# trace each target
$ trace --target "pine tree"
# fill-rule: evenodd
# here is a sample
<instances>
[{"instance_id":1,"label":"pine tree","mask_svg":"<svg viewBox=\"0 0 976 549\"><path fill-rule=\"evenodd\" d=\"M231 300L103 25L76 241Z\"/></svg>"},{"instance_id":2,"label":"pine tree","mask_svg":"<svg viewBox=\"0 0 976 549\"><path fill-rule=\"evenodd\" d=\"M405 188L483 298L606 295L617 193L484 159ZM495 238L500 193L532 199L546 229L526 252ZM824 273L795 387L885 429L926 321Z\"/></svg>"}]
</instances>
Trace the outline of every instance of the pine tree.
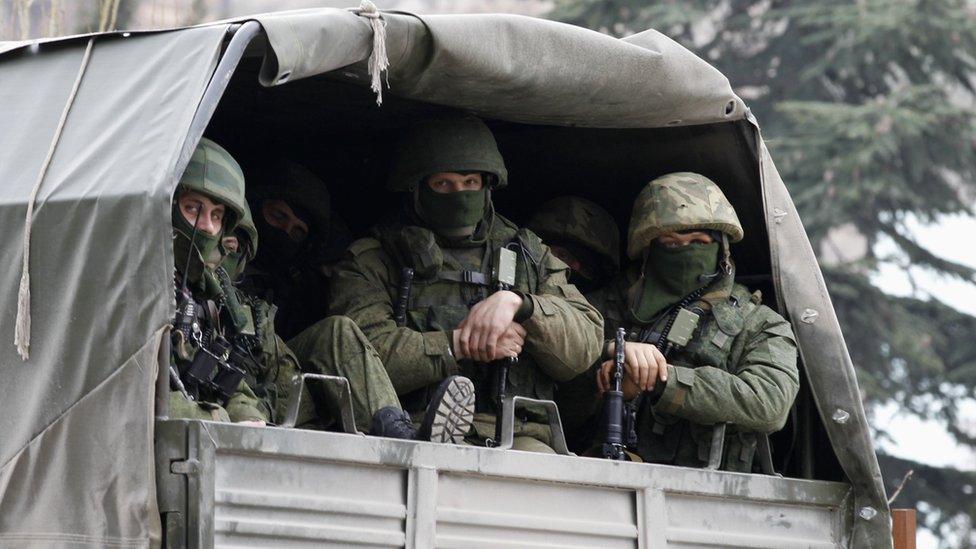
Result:
<instances>
[{"instance_id":1,"label":"pine tree","mask_svg":"<svg viewBox=\"0 0 976 549\"><path fill-rule=\"evenodd\" d=\"M975 435L958 424L959 403L973 397L976 384L976 320L934 296L893 297L874 285L870 277L887 258L876 253L878 242L893 244L900 253L900 263L976 284L976 271L939 257L914 240L906 225L907 221L931 222L946 214L973 214L972 201L976 185L976 3L970 0L657 0L557 0L550 17L622 37L652 27L684 44L723 71L756 115L772 153L796 203L815 250L821 250L837 227L853 228L868 241L866 255L853 261L822 266L839 317L847 339L867 404L893 402L919 417L940 419L959 441L976 447ZM959 478L954 490L905 490L898 504L910 505L923 495L936 509L922 514L926 525L970 545L976 513L972 492L960 493L960 487L972 485L972 475ZM945 477L953 472L918 465L916 481L937 484L933 470Z\"/></svg>"}]
</instances>

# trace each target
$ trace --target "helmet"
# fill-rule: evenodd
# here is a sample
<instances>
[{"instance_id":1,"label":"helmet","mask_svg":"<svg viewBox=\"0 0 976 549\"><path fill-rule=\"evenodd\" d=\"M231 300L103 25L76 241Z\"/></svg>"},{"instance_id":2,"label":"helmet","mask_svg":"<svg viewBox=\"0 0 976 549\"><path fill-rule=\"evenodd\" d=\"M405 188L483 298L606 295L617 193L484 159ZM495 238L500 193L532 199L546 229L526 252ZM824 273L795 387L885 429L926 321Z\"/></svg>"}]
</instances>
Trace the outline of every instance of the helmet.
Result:
<instances>
[{"instance_id":1,"label":"helmet","mask_svg":"<svg viewBox=\"0 0 976 549\"><path fill-rule=\"evenodd\" d=\"M252 202L256 211L261 212L261 202L266 199L279 199L284 201L301 217L311 224L313 231L319 231L323 234L327 232L331 217L331 197L325 182L305 167L290 160L282 159L260 169L259 186L252 189Z\"/></svg>"},{"instance_id":2,"label":"helmet","mask_svg":"<svg viewBox=\"0 0 976 549\"><path fill-rule=\"evenodd\" d=\"M237 226L236 231L238 235L242 233L246 235L250 243L249 255L248 259L253 260L257 253L258 239L258 234L249 208L246 202L244 204L244 214Z\"/></svg>"},{"instance_id":3,"label":"helmet","mask_svg":"<svg viewBox=\"0 0 976 549\"><path fill-rule=\"evenodd\" d=\"M611 263L614 270L619 269L619 228L610 213L595 203L586 199L574 196L563 196L551 200L540 206L526 224L528 228L540 236L544 241L567 240L589 249Z\"/></svg>"},{"instance_id":4,"label":"helmet","mask_svg":"<svg viewBox=\"0 0 976 549\"><path fill-rule=\"evenodd\" d=\"M224 233L229 234L244 215L244 176L238 163L224 148L207 138L202 138L193 153L179 183L181 188L198 192L224 205L234 215L224 222Z\"/></svg>"},{"instance_id":5,"label":"helmet","mask_svg":"<svg viewBox=\"0 0 976 549\"><path fill-rule=\"evenodd\" d=\"M394 162L387 188L394 191L414 191L423 178L438 172L463 172L472 171L485 172L493 175L492 186L497 189L507 185L507 170L493 135L486 125L478 118L467 116L426 120L410 127L397 143L394 154Z\"/></svg>"},{"instance_id":6,"label":"helmet","mask_svg":"<svg viewBox=\"0 0 976 549\"><path fill-rule=\"evenodd\" d=\"M641 191L635 201L629 229L627 254L632 259L637 261L655 238L669 232L698 229L713 229L725 233L733 243L743 239L743 230L733 207L719 187L714 182L702 175L689 172L679 172L665 175L654 179Z\"/></svg>"}]
</instances>

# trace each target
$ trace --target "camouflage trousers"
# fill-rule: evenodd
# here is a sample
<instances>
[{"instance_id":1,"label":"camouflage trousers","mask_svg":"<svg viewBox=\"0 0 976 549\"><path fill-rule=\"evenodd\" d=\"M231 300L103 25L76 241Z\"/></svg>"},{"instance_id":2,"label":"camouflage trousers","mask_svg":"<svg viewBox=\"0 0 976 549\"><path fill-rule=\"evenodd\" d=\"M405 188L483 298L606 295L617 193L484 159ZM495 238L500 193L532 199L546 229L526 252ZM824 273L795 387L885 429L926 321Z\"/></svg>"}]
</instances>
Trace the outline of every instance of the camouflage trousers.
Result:
<instances>
[{"instance_id":1,"label":"camouflage trousers","mask_svg":"<svg viewBox=\"0 0 976 549\"><path fill-rule=\"evenodd\" d=\"M513 450L541 453L556 453L551 446L551 434L548 426L533 422L527 422L516 418L514 427ZM467 444L478 446L485 446L488 439L494 438L496 415L487 413L477 413L475 415L471 433L464 439Z\"/></svg>"},{"instance_id":2,"label":"camouflage trousers","mask_svg":"<svg viewBox=\"0 0 976 549\"><path fill-rule=\"evenodd\" d=\"M286 343L298 359L304 372L345 377L349 381L356 425L360 431L369 432L373 413L386 406L401 407L396 393L379 356L364 334L350 318L343 316L330 316L311 326ZM308 391L316 405L319 417L326 416L336 418L337 404L341 396L335 386L317 383L308 385ZM298 426L308 419L308 412L300 410Z\"/></svg>"}]
</instances>

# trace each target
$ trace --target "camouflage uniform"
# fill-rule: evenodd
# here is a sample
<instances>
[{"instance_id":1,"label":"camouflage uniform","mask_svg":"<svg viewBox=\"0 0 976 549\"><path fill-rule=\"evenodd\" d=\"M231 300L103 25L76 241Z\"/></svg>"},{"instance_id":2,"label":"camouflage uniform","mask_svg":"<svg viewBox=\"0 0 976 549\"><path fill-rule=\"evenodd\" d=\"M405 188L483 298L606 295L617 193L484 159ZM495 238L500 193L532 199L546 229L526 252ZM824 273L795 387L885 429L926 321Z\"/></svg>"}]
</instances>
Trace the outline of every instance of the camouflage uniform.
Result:
<instances>
[{"instance_id":1,"label":"camouflage uniform","mask_svg":"<svg viewBox=\"0 0 976 549\"><path fill-rule=\"evenodd\" d=\"M728 240L738 241L744 235L734 211L717 185L699 174L675 173L655 179L641 192L634 206L628 242L628 257L639 261L654 239L667 232L710 229L722 232L720 276L706 287L700 297L685 306L702 317L689 343L668 355L668 381L637 411L638 454L646 461L702 468L708 461L713 425L728 423L721 469L751 473L758 437L782 429L798 389L797 349L789 321L762 304L760 294L734 282L734 271L728 255ZM665 326L668 314L648 325L637 321L632 311L642 287L639 268L621 274L610 286L588 297L605 317L604 333L608 345L618 327L626 328L628 341L656 341Z\"/></svg>"},{"instance_id":2,"label":"camouflage uniform","mask_svg":"<svg viewBox=\"0 0 976 549\"><path fill-rule=\"evenodd\" d=\"M528 330L520 363L509 371L508 394L552 399L556 381L570 379L587 368L599 353L601 322L599 314L566 279L567 267L553 256L537 236L494 213L489 200L473 234L462 238L446 238L427 227L415 212L416 188L429 174L440 172L477 171L488 175L495 190L506 185L507 172L491 133L479 120L469 119L432 121L415 128L401 142L389 188L409 192L401 216L373 229L370 235L351 244L348 259L340 264L332 281L330 312L350 316L361 328L377 350L406 411L419 412L426 407L429 388L450 375L459 373L474 381L477 397L474 443L481 443L494 432L495 394L493 367L456 360L452 348L452 334L473 305L494 291L493 264L500 247L517 248L519 256L514 290L523 294L532 314L521 323ZM517 427L517 448L546 451L549 435L543 411L526 408ZM393 318L402 268L411 267L415 272L404 327L397 326Z\"/></svg>"},{"instance_id":3,"label":"camouflage uniform","mask_svg":"<svg viewBox=\"0 0 976 549\"><path fill-rule=\"evenodd\" d=\"M229 289L228 307L238 310L252 328L239 337L251 360L244 361L249 384L268 409L273 422L280 423L285 416L293 387L293 379L303 371L346 377L355 386L363 389L353 393L353 405L358 429L368 432L370 419L375 411L387 405L398 405L395 394L376 353L355 324L346 317L334 316L323 319L307 329L287 344L277 335L275 328L276 306L235 287ZM326 427L332 418L332 404L339 402L340 395L332 387L314 383L304 387L296 425L305 428ZM241 186L235 202L244 212L236 231L243 256L233 263L237 268L233 274L238 274L241 266L257 254L258 234Z\"/></svg>"},{"instance_id":4,"label":"camouflage uniform","mask_svg":"<svg viewBox=\"0 0 976 549\"><path fill-rule=\"evenodd\" d=\"M255 225L265 241L262 254L248 265L240 286L245 292L275 305L279 311L274 320L277 333L287 340L326 316L328 299L326 294L327 280L323 272L323 265L335 260L333 249L339 247L344 248L349 243L347 230L341 220L334 220L330 209L331 197L324 182L307 169L293 162L283 160L259 170L257 177L262 184L251 189L251 201L256 218ZM270 198L285 201L296 215L309 225L308 239L302 243L289 242L284 232L267 224L262 213L262 203Z\"/></svg>"},{"instance_id":5,"label":"camouflage uniform","mask_svg":"<svg viewBox=\"0 0 976 549\"><path fill-rule=\"evenodd\" d=\"M620 269L619 229L612 215L596 203L580 197L572 196L563 196L550 200L539 207L526 223L526 227L541 237L544 242L551 247L557 245L567 248L583 264L585 273L571 273L570 280L584 293L588 292L587 286L594 290L604 285Z\"/></svg>"},{"instance_id":6,"label":"camouflage uniform","mask_svg":"<svg viewBox=\"0 0 976 549\"><path fill-rule=\"evenodd\" d=\"M172 332L171 365L196 399L191 400L177 387L170 392L170 416L176 418L202 419L219 421L270 420L269 411L243 379L223 406L219 395L207 387L194 388L185 375L204 345L211 346L217 334L226 339L234 339L234 329L217 329L227 318L223 293L214 265L214 257L205 257L193 239L178 208L174 202L174 252L177 269L176 278L177 303L181 310L188 301L192 301L197 311L192 320L200 327L194 331L185 323L177 322ZM235 225L243 216L243 212L235 200L239 188L243 188L243 175L238 165L228 152L205 137L197 147L180 182L180 189L196 191L227 207L222 232L232 231ZM186 257L190 258L188 273L183 272ZM181 289L185 277L188 292L184 295Z\"/></svg>"}]
</instances>

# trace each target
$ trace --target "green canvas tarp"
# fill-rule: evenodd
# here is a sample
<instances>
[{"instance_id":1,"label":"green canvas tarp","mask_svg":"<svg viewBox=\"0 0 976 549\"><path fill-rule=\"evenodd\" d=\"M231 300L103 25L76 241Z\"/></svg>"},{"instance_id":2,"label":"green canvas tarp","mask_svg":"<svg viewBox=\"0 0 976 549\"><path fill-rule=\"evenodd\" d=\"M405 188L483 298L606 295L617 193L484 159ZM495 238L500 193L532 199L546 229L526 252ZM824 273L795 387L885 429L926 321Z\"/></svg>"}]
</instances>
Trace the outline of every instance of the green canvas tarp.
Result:
<instances>
[{"instance_id":1,"label":"green canvas tarp","mask_svg":"<svg viewBox=\"0 0 976 549\"><path fill-rule=\"evenodd\" d=\"M5 237L0 256L8 268L0 274L0 385L5 389L0 404L0 546L147 546L160 532L154 505L152 459L152 412L158 343L173 312L170 200L188 148L200 137L190 127L198 106L218 60L222 40L235 23L258 20L267 38L252 45L263 50L262 84L275 86L342 68L345 78L369 85L365 67L375 39L368 19L346 10L320 9L264 15L173 31L75 37L28 43L0 43L0 222ZM468 110L492 119L521 123L602 128L652 128L753 120L722 74L659 32L649 31L621 40L571 26L523 17L499 15L419 17L384 13L390 64L388 94ZM755 139L772 265L779 303L794 321L808 380L838 458L852 484L859 516L852 518L854 547L890 545L890 526L885 497L851 363L812 250L790 198L760 138ZM91 57L39 193L31 245L32 335L29 361L20 360L13 343L26 205L90 38L94 40Z\"/></svg>"}]
</instances>

